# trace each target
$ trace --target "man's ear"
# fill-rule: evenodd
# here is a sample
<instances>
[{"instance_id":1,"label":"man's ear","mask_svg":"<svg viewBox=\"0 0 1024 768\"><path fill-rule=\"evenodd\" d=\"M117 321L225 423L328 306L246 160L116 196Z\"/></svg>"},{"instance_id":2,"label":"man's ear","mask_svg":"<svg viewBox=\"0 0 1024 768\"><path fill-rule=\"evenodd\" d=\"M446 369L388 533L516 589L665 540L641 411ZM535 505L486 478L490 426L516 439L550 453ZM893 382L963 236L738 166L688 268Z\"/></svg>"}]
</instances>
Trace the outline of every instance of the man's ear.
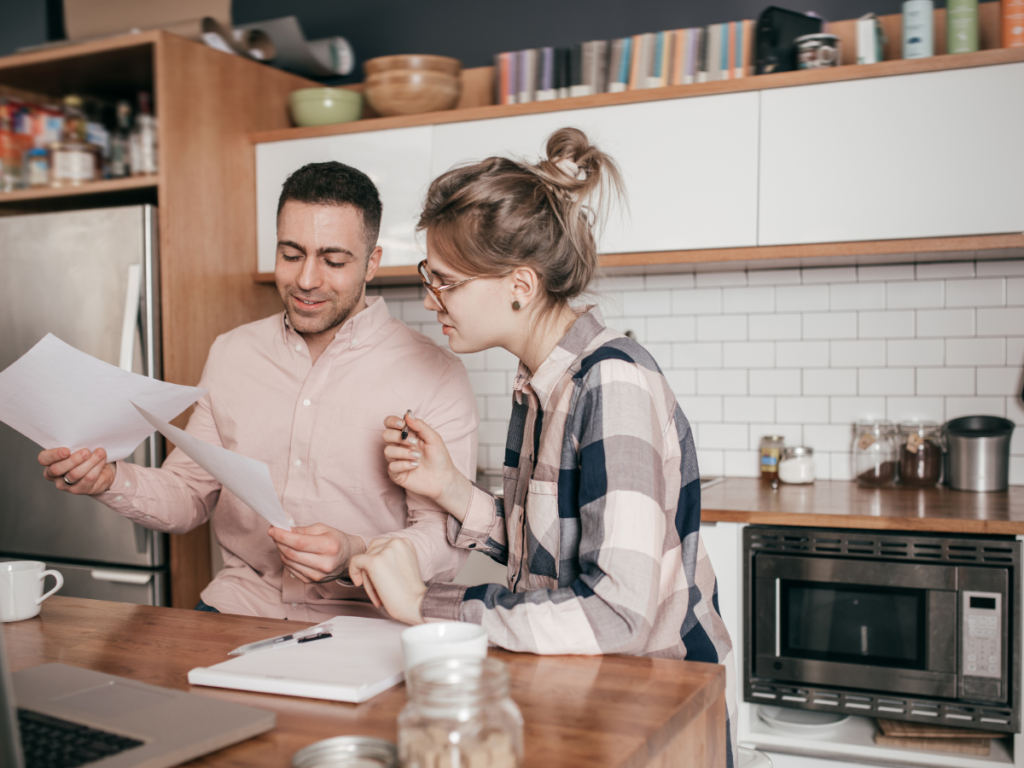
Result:
<instances>
[{"instance_id":1,"label":"man's ear","mask_svg":"<svg viewBox=\"0 0 1024 768\"><path fill-rule=\"evenodd\" d=\"M365 281L367 283L374 278L379 267L382 257L382 249L378 244L374 249L369 256L366 270Z\"/></svg>"}]
</instances>

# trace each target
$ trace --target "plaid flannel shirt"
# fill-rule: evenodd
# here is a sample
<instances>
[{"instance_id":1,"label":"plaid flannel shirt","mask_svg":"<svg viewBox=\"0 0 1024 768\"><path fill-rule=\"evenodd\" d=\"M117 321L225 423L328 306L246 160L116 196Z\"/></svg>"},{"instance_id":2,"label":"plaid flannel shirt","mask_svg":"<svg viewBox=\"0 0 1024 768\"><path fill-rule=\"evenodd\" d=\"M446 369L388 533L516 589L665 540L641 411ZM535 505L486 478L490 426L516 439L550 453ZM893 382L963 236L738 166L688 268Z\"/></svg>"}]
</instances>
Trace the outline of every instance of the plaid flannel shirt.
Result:
<instances>
[{"instance_id":1,"label":"plaid flannel shirt","mask_svg":"<svg viewBox=\"0 0 1024 768\"><path fill-rule=\"evenodd\" d=\"M450 516L447 532L452 545L481 551L508 567L508 583L469 587L453 584L432 584L423 601L423 615L429 619L461 620L482 624L492 643L509 650L548 654L627 653L725 664L727 673L728 765L735 765L735 669L730 638L718 609L716 576L700 538L700 480L690 426L658 365L642 346L604 325L599 309L593 308L581 315L534 375L520 364L505 455L503 500L476 485L463 523Z\"/></svg>"}]
</instances>

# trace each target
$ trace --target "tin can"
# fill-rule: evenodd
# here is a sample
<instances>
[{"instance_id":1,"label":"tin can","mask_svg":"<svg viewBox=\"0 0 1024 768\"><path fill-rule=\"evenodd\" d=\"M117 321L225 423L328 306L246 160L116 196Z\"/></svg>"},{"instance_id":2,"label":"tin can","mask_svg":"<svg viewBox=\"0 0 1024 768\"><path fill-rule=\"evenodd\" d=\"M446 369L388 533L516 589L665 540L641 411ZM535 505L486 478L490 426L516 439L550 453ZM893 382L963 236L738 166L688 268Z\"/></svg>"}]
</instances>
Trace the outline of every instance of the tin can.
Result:
<instances>
[{"instance_id":1,"label":"tin can","mask_svg":"<svg viewBox=\"0 0 1024 768\"><path fill-rule=\"evenodd\" d=\"M818 33L801 36L794 40L797 50L797 63L798 69L813 69L839 66L841 55L840 38L834 34L824 33Z\"/></svg>"},{"instance_id":2,"label":"tin can","mask_svg":"<svg viewBox=\"0 0 1024 768\"><path fill-rule=\"evenodd\" d=\"M397 768L398 764L396 745L388 740L365 736L340 736L316 742L295 753L291 762L292 768Z\"/></svg>"}]
</instances>

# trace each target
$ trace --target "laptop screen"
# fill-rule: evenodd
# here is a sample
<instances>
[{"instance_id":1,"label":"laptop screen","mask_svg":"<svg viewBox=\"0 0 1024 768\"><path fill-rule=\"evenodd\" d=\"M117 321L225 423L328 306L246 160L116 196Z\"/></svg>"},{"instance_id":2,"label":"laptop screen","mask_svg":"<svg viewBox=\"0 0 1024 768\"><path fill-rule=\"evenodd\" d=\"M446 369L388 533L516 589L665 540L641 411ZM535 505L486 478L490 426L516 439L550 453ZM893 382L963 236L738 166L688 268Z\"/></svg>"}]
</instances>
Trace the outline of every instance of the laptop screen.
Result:
<instances>
[{"instance_id":1,"label":"laptop screen","mask_svg":"<svg viewBox=\"0 0 1024 768\"><path fill-rule=\"evenodd\" d=\"M16 713L11 677L8 669L4 646L4 629L0 624L0 768L23 768L22 751Z\"/></svg>"}]
</instances>

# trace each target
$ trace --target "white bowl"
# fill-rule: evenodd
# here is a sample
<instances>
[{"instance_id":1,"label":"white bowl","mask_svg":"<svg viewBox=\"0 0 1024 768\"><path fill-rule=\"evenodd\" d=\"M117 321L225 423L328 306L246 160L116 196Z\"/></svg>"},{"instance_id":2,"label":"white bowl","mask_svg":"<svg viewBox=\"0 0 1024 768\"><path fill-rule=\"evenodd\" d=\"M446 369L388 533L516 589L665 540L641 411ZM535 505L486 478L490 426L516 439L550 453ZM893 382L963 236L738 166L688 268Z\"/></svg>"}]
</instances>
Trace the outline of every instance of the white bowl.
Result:
<instances>
[{"instance_id":1,"label":"white bowl","mask_svg":"<svg viewBox=\"0 0 1024 768\"><path fill-rule=\"evenodd\" d=\"M401 635L406 675L417 665L434 659L460 657L481 658L486 657L488 644L486 631L479 625L465 622L432 622L411 627L403 631Z\"/></svg>"}]
</instances>

